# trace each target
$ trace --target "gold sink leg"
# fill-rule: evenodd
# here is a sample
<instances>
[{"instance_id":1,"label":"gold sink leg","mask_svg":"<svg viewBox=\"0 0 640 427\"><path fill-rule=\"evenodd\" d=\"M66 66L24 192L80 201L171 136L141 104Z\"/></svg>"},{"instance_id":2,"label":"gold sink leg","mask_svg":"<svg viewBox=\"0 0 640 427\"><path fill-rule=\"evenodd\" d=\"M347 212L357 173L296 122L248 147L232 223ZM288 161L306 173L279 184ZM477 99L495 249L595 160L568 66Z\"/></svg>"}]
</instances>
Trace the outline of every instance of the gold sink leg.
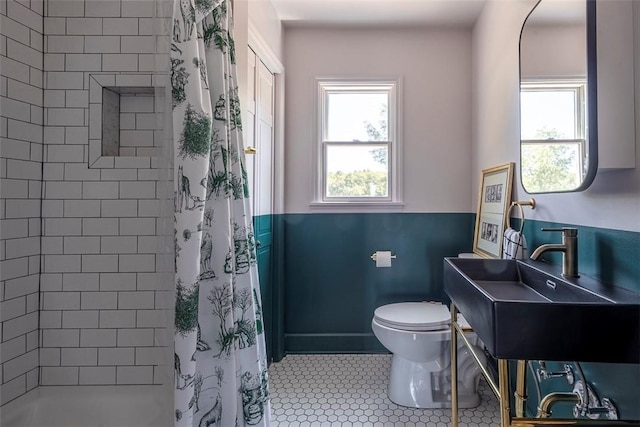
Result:
<instances>
[{"instance_id":1,"label":"gold sink leg","mask_svg":"<svg viewBox=\"0 0 640 427\"><path fill-rule=\"evenodd\" d=\"M458 417L458 412L457 367L457 334L455 326L457 319L457 309L452 302L450 311L451 317L451 391L451 427L458 427L459 420Z\"/></svg>"},{"instance_id":2,"label":"gold sink leg","mask_svg":"<svg viewBox=\"0 0 640 427\"><path fill-rule=\"evenodd\" d=\"M509 406L510 402L509 395L509 385L508 364L508 360L502 359L498 359L498 375L500 396L499 399L501 423L501 427L511 427L510 409Z\"/></svg>"},{"instance_id":3,"label":"gold sink leg","mask_svg":"<svg viewBox=\"0 0 640 427\"><path fill-rule=\"evenodd\" d=\"M527 362L524 360L518 360L517 365L517 371L515 399L515 403L516 417L525 417L525 406L527 398L526 393L526 370Z\"/></svg>"}]
</instances>

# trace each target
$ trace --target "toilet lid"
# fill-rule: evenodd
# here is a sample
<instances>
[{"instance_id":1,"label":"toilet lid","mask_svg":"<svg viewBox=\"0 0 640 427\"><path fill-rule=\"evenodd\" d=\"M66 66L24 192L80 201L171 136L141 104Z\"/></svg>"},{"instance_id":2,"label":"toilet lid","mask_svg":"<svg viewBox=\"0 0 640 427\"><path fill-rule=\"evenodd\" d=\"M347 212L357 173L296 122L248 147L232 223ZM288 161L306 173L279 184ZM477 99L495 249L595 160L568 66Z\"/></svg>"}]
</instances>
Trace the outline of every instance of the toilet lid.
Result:
<instances>
[{"instance_id":1,"label":"toilet lid","mask_svg":"<svg viewBox=\"0 0 640 427\"><path fill-rule=\"evenodd\" d=\"M441 303L423 302L410 302L406 303L398 303L381 306L374 311L374 319L381 324L393 328L414 331L429 331L446 329L450 322L450 313L447 307Z\"/></svg>"}]
</instances>

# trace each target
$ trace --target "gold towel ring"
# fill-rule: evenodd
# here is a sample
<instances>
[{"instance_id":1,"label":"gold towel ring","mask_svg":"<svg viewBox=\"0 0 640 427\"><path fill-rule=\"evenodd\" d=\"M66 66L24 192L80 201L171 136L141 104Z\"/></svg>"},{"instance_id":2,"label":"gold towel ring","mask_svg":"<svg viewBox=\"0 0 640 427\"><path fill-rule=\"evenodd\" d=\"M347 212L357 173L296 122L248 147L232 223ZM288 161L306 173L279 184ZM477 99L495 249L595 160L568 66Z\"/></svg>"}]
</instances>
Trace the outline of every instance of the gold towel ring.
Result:
<instances>
[{"instance_id":1,"label":"gold towel ring","mask_svg":"<svg viewBox=\"0 0 640 427\"><path fill-rule=\"evenodd\" d=\"M536 204L535 199L531 198L530 200L526 201L516 201L512 202L507 213L507 225L509 229L511 226L510 219L510 215L511 209L515 206L519 206L520 210L522 222L521 220L521 226L519 232L522 233L526 219L525 218L524 210L523 206L530 206L534 210Z\"/></svg>"}]
</instances>

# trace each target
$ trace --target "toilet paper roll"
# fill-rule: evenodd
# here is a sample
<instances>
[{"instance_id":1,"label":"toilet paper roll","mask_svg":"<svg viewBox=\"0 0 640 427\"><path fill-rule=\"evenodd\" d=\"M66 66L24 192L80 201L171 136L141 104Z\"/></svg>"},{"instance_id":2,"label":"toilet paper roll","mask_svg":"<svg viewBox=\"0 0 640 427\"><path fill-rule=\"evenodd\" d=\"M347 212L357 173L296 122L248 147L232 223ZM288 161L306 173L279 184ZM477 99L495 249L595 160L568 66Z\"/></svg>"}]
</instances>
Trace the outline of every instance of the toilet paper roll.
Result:
<instances>
[{"instance_id":1,"label":"toilet paper roll","mask_svg":"<svg viewBox=\"0 0 640 427\"><path fill-rule=\"evenodd\" d=\"M376 267L391 267L391 251L377 251L376 254Z\"/></svg>"}]
</instances>

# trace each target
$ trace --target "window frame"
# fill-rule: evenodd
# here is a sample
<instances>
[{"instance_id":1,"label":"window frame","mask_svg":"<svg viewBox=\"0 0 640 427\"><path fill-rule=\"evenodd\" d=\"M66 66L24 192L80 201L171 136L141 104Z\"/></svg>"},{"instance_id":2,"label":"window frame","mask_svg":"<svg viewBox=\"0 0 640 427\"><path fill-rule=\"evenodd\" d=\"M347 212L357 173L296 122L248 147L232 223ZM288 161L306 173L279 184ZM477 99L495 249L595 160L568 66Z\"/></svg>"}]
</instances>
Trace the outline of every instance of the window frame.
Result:
<instances>
[{"instance_id":1,"label":"window frame","mask_svg":"<svg viewBox=\"0 0 640 427\"><path fill-rule=\"evenodd\" d=\"M311 207L358 207L381 208L385 209L403 206L402 199L401 167L401 146L402 142L400 121L401 115L401 80L392 78L316 78L316 112L314 144L314 198L311 203ZM388 193L386 197L365 196L347 197L332 197L327 195L328 168L327 159L327 151L330 146L358 146L359 144L366 145L375 145L387 147L388 171ZM388 106L387 141L342 141L328 140L328 109L327 102L329 94L340 93L379 93L385 91L388 95Z\"/></svg>"},{"instance_id":2,"label":"window frame","mask_svg":"<svg viewBox=\"0 0 640 427\"><path fill-rule=\"evenodd\" d=\"M520 93L525 92L551 92L555 89L558 91L573 91L575 101L574 122L574 133L577 138L541 139L523 139L521 134L521 145L529 145L534 146L540 144L576 145L580 161L578 163L580 177L581 181L585 179L588 159L586 154L587 150L587 118L588 114L587 107L587 82L586 78L545 78L541 79L530 79L522 80L520 86Z\"/></svg>"}]
</instances>

